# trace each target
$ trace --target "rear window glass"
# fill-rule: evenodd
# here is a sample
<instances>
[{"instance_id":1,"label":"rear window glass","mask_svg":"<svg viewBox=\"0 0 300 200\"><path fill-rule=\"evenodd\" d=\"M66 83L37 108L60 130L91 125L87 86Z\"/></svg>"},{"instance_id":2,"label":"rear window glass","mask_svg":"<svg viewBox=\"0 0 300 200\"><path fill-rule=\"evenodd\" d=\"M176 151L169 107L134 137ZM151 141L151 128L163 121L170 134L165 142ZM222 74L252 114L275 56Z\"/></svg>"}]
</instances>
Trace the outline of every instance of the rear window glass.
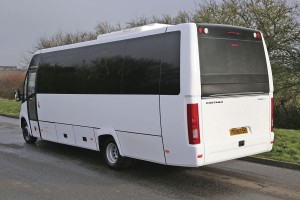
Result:
<instances>
[{"instance_id":1,"label":"rear window glass","mask_svg":"<svg viewBox=\"0 0 300 200\"><path fill-rule=\"evenodd\" d=\"M269 90L269 86L267 66L262 40L251 40L243 34L239 39L238 35L233 38L219 35L215 36L199 34L199 49L202 91L202 96L242 93L267 93Z\"/></svg>"}]
</instances>

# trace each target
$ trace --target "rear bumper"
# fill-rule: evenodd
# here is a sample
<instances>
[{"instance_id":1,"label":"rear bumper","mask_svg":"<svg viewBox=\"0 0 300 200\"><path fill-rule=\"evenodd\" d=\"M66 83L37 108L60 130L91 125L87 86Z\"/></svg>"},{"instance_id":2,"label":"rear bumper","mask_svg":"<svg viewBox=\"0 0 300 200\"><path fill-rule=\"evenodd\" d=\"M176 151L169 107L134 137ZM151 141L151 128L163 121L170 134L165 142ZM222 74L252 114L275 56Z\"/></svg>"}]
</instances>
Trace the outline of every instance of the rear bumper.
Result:
<instances>
[{"instance_id":1,"label":"rear bumper","mask_svg":"<svg viewBox=\"0 0 300 200\"><path fill-rule=\"evenodd\" d=\"M224 161L230 160L253 155L271 151L273 146L274 138L274 133L272 132L267 136L269 137L260 137L258 138L245 140L245 144L244 146L238 147L237 143L232 143L215 145L210 147L205 147L204 165L206 165Z\"/></svg>"}]
</instances>

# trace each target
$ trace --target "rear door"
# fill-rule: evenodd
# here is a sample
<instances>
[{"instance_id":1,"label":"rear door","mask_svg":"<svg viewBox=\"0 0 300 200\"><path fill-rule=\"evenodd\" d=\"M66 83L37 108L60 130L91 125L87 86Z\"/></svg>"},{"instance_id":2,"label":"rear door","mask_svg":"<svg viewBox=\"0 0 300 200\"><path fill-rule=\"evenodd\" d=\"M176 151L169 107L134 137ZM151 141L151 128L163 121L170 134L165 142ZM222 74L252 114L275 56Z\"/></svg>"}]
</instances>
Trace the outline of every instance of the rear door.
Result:
<instances>
[{"instance_id":1,"label":"rear door","mask_svg":"<svg viewBox=\"0 0 300 200\"><path fill-rule=\"evenodd\" d=\"M198 31L201 80L201 88L202 98L200 111L201 113L203 139L205 147L205 163L207 164L260 153L268 150L270 142L270 113L271 103L269 81L266 56L261 36L258 31L237 27L214 25L207 25L203 24L198 27Z\"/></svg>"}]
</instances>

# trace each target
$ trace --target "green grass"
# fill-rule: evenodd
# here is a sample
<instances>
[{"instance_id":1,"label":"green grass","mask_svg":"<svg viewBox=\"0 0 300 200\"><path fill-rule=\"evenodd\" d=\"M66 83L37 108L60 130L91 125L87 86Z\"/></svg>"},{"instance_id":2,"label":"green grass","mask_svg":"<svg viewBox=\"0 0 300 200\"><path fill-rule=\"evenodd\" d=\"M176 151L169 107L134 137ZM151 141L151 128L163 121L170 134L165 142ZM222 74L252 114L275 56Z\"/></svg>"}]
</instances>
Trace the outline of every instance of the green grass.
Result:
<instances>
[{"instance_id":1,"label":"green grass","mask_svg":"<svg viewBox=\"0 0 300 200\"><path fill-rule=\"evenodd\" d=\"M275 135L275 142L272 151L267 153L256 155L257 157L270 159L293 163L300 164L300 130L277 129L274 129ZM20 109L21 103L14 100L9 100L0 98L0 114L4 114L12 116L19 116Z\"/></svg>"},{"instance_id":2,"label":"green grass","mask_svg":"<svg viewBox=\"0 0 300 200\"><path fill-rule=\"evenodd\" d=\"M274 129L275 135L275 142L272 151L270 152L257 155L257 157L270 159L293 163L300 164L300 130L280 129Z\"/></svg>"},{"instance_id":3,"label":"green grass","mask_svg":"<svg viewBox=\"0 0 300 200\"><path fill-rule=\"evenodd\" d=\"M9 100L0 98L0 114L2 114L18 117L19 115L21 104L20 102L16 102L15 100Z\"/></svg>"}]
</instances>

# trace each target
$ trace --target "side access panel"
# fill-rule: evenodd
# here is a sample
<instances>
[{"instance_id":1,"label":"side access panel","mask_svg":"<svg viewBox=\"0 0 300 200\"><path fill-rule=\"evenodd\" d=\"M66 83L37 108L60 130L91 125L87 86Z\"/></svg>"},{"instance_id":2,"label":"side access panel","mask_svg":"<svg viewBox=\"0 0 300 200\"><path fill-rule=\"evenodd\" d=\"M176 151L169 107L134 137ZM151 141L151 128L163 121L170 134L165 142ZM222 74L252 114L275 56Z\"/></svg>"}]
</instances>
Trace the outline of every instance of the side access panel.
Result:
<instances>
[{"instance_id":1,"label":"side access panel","mask_svg":"<svg viewBox=\"0 0 300 200\"><path fill-rule=\"evenodd\" d=\"M72 125L59 124L55 124L57 133L58 141L59 142L65 144L71 145L74 146L76 145L75 138L74 134L73 127Z\"/></svg>"},{"instance_id":2,"label":"side access panel","mask_svg":"<svg viewBox=\"0 0 300 200\"><path fill-rule=\"evenodd\" d=\"M45 140L54 142L58 142L58 140L56 132L56 128L54 123L43 122L39 122L41 133L42 139Z\"/></svg>"},{"instance_id":3,"label":"side access panel","mask_svg":"<svg viewBox=\"0 0 300 200\"><path fill-rule=\"evenodd\" d=\"M93 128L81 127L77 126L73 126L76 143L77 146L80 147L86 148L94 150L97 150L97 145L95 136Z\"/></svg>"}]
</instances>

